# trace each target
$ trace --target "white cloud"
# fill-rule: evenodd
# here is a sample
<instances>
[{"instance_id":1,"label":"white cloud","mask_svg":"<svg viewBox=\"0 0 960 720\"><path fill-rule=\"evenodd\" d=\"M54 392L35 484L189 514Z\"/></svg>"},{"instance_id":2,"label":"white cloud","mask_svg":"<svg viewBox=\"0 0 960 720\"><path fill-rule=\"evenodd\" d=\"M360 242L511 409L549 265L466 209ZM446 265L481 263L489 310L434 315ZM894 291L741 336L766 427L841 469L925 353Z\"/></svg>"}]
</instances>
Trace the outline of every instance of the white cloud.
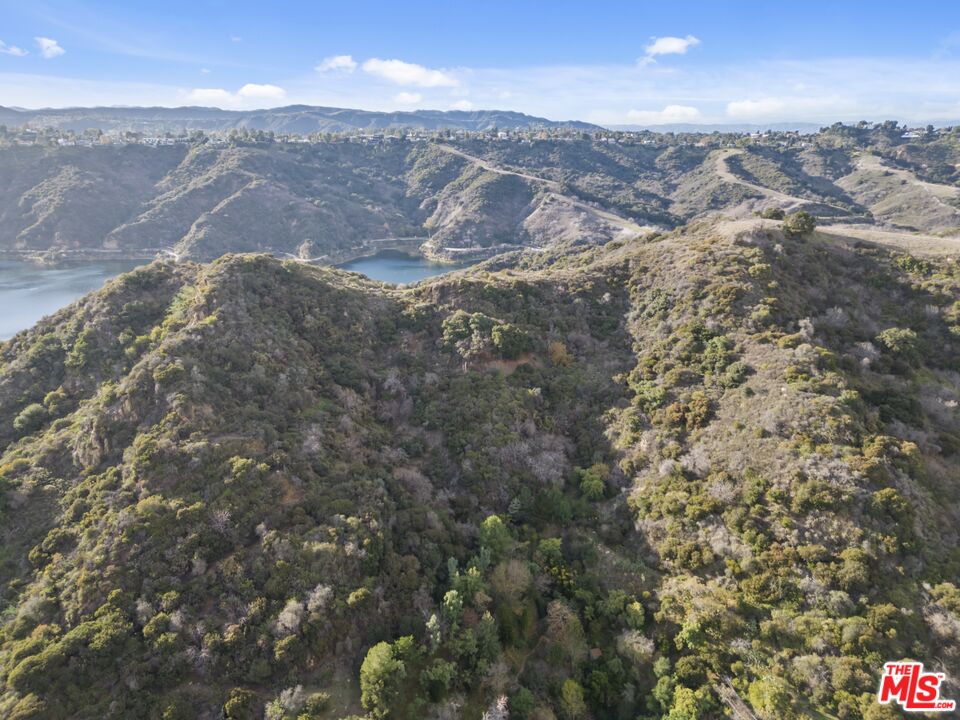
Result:
<instances>
[{"instance_id":1,"label":"white cloud","mask_svg":"<svg viewBox=\"0 0 960 720\"><path fill-rule=\"evenodd\" d=\"M691 123L696 122L701 118L701 114L697 107L681 105L668 105L660 111L634 110L628 111L627 116L631 122L644 125L652 125L676 123Z\"/></svg>"},{"instance_id":2,"label":"white cloud","mask_svg":"<svg viewBox=\"0 0 960 720\"><path fill-rule=\"evenodd\" d=\"M397 103L406 105L410 105L422 102L423 97L420 93L400 92L393 97L393 100Z\"/></svg>"},{"instance_id":3,"label":"white cloud","mask_svg":"<svg viewBox=\"0 0 960 720\"><path fill-rule=\"evenodd\" d=\"M468 100L463 99L453 103L450 107L452 110L469 111L474 109L474 104Z\"/></svg>"},{"instance_id":4,"label":"white cloud","mask_svg":"<svg viewBox=\"0 0 960 720\"><path fill-rule=\"evenodd\" d=\"M63 55L66 51L59 45L58 41L50 38L42 37L39 36L34 38L40 50L41 55L47 59L51 59Z\"/></svg>"},{"instance_id":5,"label":"white cloud","mask_svg":"<svg viewBox=\"0 0 960 720\"><path fill-rule=\"evenodd\" d=\"M197 88L190 91L185 95L185 100L190 103L202 105L213 105L221 107L257 107L265 105L262 101L267 101L268 105L286 97L286 91L282 88L275 85L265 84L246 84L234 93L222 88Z\"/></svg>"},{"instance_id":6,"label":"white cloud","mask_svg":"<svg viewBox=\"0 0 960 720\"><path fill-rule=\"evenodd\" d=\"M201 74L210 74L211 71L207 68L201 68L200 71Z\"/></svg>"},{"instance_id":7,"label":"white cloud","mask_svg":"<svg viewBox=\"0 0 960 720\"><path fill-rule=\"evenodd\" d=\"M645 56L638 61L642 65L648 65L656 62L656 56L673 54L680 55L684 55L689 48L699 45L701 41L696 37L688 34L685 38L669 36L651 38L652 42L645 47Z\"/></svg>"},{"instance_id":8,"label":"white cloud","mask_svg":"<svg viewBox=\"0 0 960 720\"><path fill-rule=\"evenodd\" d=\"M326 72L338 70L352 73L356 69L358 64L351 55L336 55L324 59L320 64L315 67L315 70L319 72Z\"/></svg>"},{"instance_id":9,"label":"white cloud","mask_svg":"<svg viewBox=\"0 0 960 720\"><path fill-rule=\"evenodd\" d=\"M29 53L16 45L8 45L2 41L0 41L0 54L5 54L20 57L27 55Z\"/></svg>"},{"instance_id":10,"label":"white cloud","mask_svg":"<svg viewBox=\"0 0 960 720\"><path fill-rule=\"evenodd\" d=\"M377 58L371 58L363 63L362 67L365 72L378 76L400 85L415 85L421 87L453 87L459 85L458 80L447 72L427 68L423 66L394 59L384 60Z\"/></svg>"},{"instance_id":11,"label":"white cloud","mask_svg":"<svg viewBox=\"0 0 960 720\"><path fill-rule=\"evenodd\" d=\"M693 35L688 35L683 38L669 36L653 38L653 42L645 48L646 54L649 56L672 54L685 54L690 47L699 45L701 41Z\"/></svg>"},{"instance_id":12,"label":"white cloud","mask_svg":"<svg viewBox=\"0 0 960 720\"><path fill-rule=\"evenodd\" d=\"M241 98L279 100L286 96L286 91L282 88L278 86L270 84L256 84L248 83L241 87L237 94Z\"/></svg>"}]
</instances>

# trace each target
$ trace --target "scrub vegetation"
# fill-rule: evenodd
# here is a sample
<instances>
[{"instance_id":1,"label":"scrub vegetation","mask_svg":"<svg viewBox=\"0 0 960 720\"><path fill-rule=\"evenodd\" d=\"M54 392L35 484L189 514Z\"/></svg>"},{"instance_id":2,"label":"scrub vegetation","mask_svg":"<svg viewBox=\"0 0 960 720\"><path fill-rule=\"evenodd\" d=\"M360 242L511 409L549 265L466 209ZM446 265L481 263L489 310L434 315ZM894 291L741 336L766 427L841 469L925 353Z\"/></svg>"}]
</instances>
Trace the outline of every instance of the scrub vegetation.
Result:
<instances>
[{"instance_id":1,"label":"scrub vegetation","mask_svg":"<svg viewBox=\"0 0 960 720\"><path fill-rule=\"evenodd\" d=\"M583 249L522 254L397 290L347 273L259 255L227 255L210 264L158 262L120 278L0 346L0 713L4 718L271 718L705 719L748 710L762 720L808 717L877 720L897 715L874 701L883 661L913 657L956 677L960 671L960 383L960 266L951 258L915 256L879 246L845 244L801 218L701 221L662 235Z\"/></svg>"}]
</instances>

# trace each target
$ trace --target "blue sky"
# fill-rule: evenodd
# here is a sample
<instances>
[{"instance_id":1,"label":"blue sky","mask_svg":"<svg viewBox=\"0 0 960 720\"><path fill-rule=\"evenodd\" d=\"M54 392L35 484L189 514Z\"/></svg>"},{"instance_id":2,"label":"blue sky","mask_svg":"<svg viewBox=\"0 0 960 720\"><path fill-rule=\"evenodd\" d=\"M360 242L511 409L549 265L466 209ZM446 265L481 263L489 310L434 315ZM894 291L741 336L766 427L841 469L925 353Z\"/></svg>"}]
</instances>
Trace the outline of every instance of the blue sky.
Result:
<instances>
[{"instance_id":1,"label":"blue sky","mask_svg":"<svg viewBox=\"0 0 960 720\"><path fill-rule=\"evenodd\" d=\"M748 122L871 120L939 121L960 119L960 2L946 2L912 6L887 1L782 3L772 2L486 2L467 5L449 2L155 2L49 2L0 0L0 104L28 107L86 105L210 105L241 109L301 103L382 110L411 109L512 109L556 119L577 118L601 123Z\"/></svg>"}]
</instances>

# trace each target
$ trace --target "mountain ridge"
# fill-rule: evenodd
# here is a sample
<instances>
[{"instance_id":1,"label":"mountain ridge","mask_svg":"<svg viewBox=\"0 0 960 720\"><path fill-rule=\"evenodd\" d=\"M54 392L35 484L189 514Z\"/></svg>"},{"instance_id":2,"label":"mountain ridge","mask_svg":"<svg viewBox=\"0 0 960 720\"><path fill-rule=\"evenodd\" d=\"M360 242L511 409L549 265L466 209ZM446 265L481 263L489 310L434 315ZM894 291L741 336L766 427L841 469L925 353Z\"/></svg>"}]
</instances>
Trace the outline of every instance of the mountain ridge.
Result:
<instances>
[{"instance_id":1,"label":"mountain ridge","mask_svg":"<svg viewBox=\"0 0 960 720\"><path fill-rule=\"evenodd\" d=\"M722 717L729 705L771 720L823 714L877 720L895 717L874 700L883 661L914 656L957 677L960 628L958 573L960 276L955 259L917 256L823 232L793 235L772 220L699 221L656 238L613 241L601 247L523 254L398 290L346 272L258 255L227 255L207 265L161 261L132 272L0 346L0 575L6 619L0 632L0 714L13 719L210 718L478 717L509 705L511 717Z\"/></svg>"}]
</instances>

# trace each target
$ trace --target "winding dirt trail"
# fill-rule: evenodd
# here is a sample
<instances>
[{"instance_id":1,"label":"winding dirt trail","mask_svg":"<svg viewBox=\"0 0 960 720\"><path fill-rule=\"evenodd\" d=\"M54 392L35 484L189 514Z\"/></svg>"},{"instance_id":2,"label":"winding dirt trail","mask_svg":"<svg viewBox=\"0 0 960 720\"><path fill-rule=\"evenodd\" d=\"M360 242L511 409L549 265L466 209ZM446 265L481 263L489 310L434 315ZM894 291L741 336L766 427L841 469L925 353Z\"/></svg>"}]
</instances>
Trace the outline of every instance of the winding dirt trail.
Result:
<instances>
[{"instance_id":1,"label":"winding dirt trail","mask_svg":"<svg viewBox=\"0 0 960 720\"><path fill-rule=\"evenodd\" d=\"M750 182L734 174L727 164L727 159L734 156L743 154L744 150L736 149L719 150L714 156L714 170L719 177L726 182L748 188L767 198L789 206L783 209L791 209L795 206L812 203L812 201L797 197Z\"/></svg>"},{"instance_id":2,"label":"winding dirt trail","mask_svg":"<svg viewBox=\"0 0 960 720\"><path fill-rule=\"evenodd\" d=\"M766 198L778 202L786 211L792 211L806 205L818 205L833 208L841 211L845 214L849 214L849 209L820 200L801 198L745 180L732 172L727 164L728 158L745 153L742 149L724 149L716 152L714 156L714 170L721 179L728 183L737 184L750 189Z\"/></svg>"},{"instance_id":3,"label":"winding dirt trail","mask_svg":"<svg viewBox=\"0 0 960 720\"><path fill-rule=\"evenodd\" d=\"M561 184L556 181L522 172L509 170L499 167L482 158L471 155L451 146L442 144L437 146L444 151L463 158L487 171L499 174L516 176L526 180L542 184L550 189L553 195L573 206L588 212L605 221L626 231L637 234L652 232L655 228L648 226L641 226L608 210L601 209L576 198L561 192Z\"/></svg>"},{"instance_id":4,"label":"winding dirt trail","mask_svg":"<svg viewBox=\"0 0 960 720\"><path fill-rule=\"evenodd\" d=\"M479 166L485 170L505 175L510 175L541 183L551 188L555 191L559 193L561 187L559 182L533 175L516 171L508 170L501 168L480 157L474 156L451 146L442 144L438 147L446 152L463 158Z\"/></svg>"},{"instance_id":5,"label":"winding dirt trail","mask_svg":"<svg viewBox=\"0 0 960 720\"><path fill-rule=\"evenodd\" d=\"M922 180L909 171L886 164L881 157L871 154L862 154L856 160L856 165L859 170L888 173L895 176L912 186L922 189L941 201L949 201L960 197L960 188L930 182Z\"/></svg>"}]
</instances>

